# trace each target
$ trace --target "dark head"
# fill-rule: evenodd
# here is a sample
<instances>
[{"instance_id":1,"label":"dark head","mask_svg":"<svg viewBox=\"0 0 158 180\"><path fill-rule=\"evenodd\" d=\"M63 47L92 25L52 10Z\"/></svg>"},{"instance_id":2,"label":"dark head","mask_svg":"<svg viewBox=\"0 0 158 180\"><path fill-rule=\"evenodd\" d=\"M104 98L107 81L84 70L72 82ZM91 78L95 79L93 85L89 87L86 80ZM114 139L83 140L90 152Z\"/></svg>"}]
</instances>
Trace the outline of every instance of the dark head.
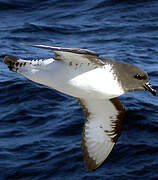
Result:
<instances>
[{"instance_id":1,"label":"dark head","mask_svg":"<svg viewBox=\"0 0 158 180\"><path fill-rule=\"evenodd\" d=\"M125 92L140 91L144 91L148 90L150 92L155 96L156 94L156 90L152 88L152 86L149 82L148 75L147 73L136 66L128 64L120 63L116 62L118 63L113 62L113 67L116 74L117 74L118 80L121 84ZM116 72L116 68L117 66L117 70Z\"/></svg>"}]
</instances>

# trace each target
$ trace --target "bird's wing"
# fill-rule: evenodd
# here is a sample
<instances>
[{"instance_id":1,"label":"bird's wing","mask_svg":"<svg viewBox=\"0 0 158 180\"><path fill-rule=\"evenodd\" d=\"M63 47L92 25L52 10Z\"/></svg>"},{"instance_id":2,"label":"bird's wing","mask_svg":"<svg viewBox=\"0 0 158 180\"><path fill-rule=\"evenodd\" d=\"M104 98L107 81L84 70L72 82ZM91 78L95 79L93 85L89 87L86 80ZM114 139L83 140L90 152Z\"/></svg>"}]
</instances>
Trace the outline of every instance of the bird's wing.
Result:
<instances>
[{"instance_id":1,"label":"bird's wing","mask_svg":"<svg viewBox=\"0 0 158 180\"><path fill-rule=\"evenodd\" d=\"M87 50L88 49L72 48L55 47L50 46L40 45L33 45L25 44L25 45L33 47L45 49L53 51L53 52L55 55L54 59L59 60L61 60L69 64L76 63L74 64L86 63L90 63L96 65L104 65L104 62L99 59L99 55L93 51Z\"/></svg>"},{"instance_id":2,"label":"bird's wing","mask_svg":"<svg viewBox=\"0 0 158 180\"><path fill-rule=\"evenodd\" d=\"M122 125L123 121L125 117L125 113L123 105L116 99L118 98L114 98L110 100L106 100L84 99L78 99L79 102L85 113L86 119L83 131L82 143L82 147L85 164L89 171L92 171L99 167L105 160L108 156L121 133Z\"/></svg>"}]
</instances>

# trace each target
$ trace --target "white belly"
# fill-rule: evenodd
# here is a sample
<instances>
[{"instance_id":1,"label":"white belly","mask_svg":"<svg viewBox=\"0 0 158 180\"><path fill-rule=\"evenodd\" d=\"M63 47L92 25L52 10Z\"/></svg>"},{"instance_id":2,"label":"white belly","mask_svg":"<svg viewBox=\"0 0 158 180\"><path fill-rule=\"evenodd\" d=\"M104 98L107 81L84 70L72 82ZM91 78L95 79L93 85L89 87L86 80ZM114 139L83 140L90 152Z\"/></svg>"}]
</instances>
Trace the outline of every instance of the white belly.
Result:
<instances>
[{"instance_id":1,"label":"white belly","mask_svg":"<svg viewBox=\"0 0 158 180\"><path fill-rule=\"evenodd\" d=\"M29 79L38 83L48 86L68 95L81 98L94 98L107 99L119 96L124 93L123 92L123 91L117 81L118 80L114 80L113 75L110 71L112 69L108 66L95 68L91 66L91 67L86 64L78 65L68 65L68 64L61 61L54 61L53 59L53 61L47 64L47 66L39 67L41 68L30 69L21 73L22 74Z\"/></svg>"}]
</instances>

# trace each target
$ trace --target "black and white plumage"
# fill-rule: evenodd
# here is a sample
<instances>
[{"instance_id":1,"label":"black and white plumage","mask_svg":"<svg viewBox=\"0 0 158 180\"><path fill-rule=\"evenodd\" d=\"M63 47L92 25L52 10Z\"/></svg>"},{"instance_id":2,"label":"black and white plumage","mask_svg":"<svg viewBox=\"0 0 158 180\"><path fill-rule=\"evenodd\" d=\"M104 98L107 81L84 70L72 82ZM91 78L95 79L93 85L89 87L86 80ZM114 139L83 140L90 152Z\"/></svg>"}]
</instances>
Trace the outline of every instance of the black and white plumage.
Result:
<instances>
[{"instance_id":1,"label":"black and white plumage","mask_svg":"<svg viewBox=\"0 0 158 180\"><path fill-rule=\"evenodd\" d=\"M33 61L18 59L12 57L6 56L3 62L8 65L9 69L22 75L33 81L50 87L69 95L77 98L85 114L86 119L83 130L82 145L83 153L85 164L89 171L93 171L103 163L108 156L121 133L122 125L125 115L124 106L123 108L122 104L115 98L125 93L139 90L141 91L148 90L154 95L156 95L156 91L152 87L149 82L147 73L135 66L114 61L107 59L99 58L99 55L95 52L83 49L54 47L41 45L27 45L29 46L46 49L53 51L55 55L54 58L43 60L33 60Z\"/></svg>"}]
</instances>

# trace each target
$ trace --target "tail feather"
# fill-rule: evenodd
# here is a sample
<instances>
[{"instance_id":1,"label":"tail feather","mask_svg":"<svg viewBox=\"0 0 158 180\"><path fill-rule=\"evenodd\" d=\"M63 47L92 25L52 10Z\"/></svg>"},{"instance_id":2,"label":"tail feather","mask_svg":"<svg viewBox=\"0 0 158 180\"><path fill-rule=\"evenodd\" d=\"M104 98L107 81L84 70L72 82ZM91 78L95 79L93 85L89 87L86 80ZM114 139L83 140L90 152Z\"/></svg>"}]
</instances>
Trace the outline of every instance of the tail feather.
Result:
<instances>
[{"instance_id":1,"label":"tail feather","mask_svg":"<svg viewBox=\"0 0 158 180\"><path fill-rule=\"evenodd\" d=\"M25 60L14 58L15 57L6 56L3 62L7 65L10 70L10 71L18 73L22 75L32 81L36 82L40 84L47 85L48 87L48 82L50 81L50 77L52 76L53 71L49 70L52 68L50 67L54 67L54 64L55 60L51 58L52 59L48 59L42 60L43 59L37 60ZM57 69L55 68L54 68L55 70Z\"/></svg>"},{"instance_id":2,"label":"tail feather","mask_svg":"<svg viewBox=\"0 0 158 180\"><path fill-rule=\"evenodd\" d=\"M18 59L14 57L9 56L5 56L4 61L3 60L4 64L8 65L8 67L11 71L16 72L17 72L19 68L24 67L27 63L28 65L29 61Z\"/></svg>"},{"instance_id":3,"label":"tail feather","mask_svg":"<svg viewBox=\"0 0 158 180\"><path fill-rule=\"evenodd\" d=\"M4 64L6 64L11 71L20 73L24 71L28 71L26 70L30 69L28 70L33 69L37 69L41 68L45 66L53 61L52 59L49 59L45 61L41 60L26 60L18 59L14 57L9 56L5 56L4 61L3 60Z\"/></svg>"},{"instance_id":4,"label":"tail feather","mask_svg":"<svg viewBox=\"0 0 158 180\"><path fill-rule=\"evenodd\" d=\"M16 63L17 62L17 58L12 57L8 56L5 56L4 61L5 64L8 65L13 64L11 63Z\"/></svg>"}]
</instances>

